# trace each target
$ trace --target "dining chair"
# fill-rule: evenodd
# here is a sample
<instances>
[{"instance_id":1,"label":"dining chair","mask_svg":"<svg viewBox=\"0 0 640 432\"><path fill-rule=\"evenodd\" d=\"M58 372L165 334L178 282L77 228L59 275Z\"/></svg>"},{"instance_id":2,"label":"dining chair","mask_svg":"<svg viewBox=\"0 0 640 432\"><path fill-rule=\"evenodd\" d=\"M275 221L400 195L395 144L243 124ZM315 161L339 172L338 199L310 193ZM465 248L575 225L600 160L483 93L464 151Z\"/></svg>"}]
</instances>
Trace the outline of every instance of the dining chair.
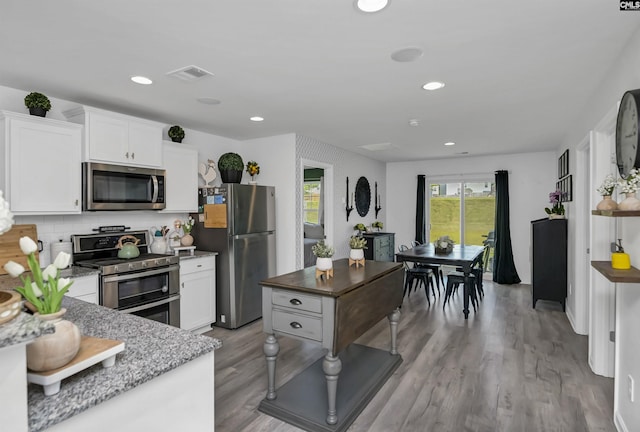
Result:
<instances>
[{"instance_id":1,"label":"dining chair","mask_svg":"<svg viewBox=\"0 0 640 432\"><path fill-rule=\"evenodd\" d=\"M443 303L443 311L446 304L450 299L453 293L457 290L459 285L462 284L464 285L465 279L465 274L460 271L452 271L447 276L447 280L445 293L445 297ZM471 280L469 290L471 301L475 312L477 312L477 305L478 301L475 288L476 284L475 278L476 278L474 273L472 273L468 276Z\"/></svg>"},{"instance_id":2,"label":"dining chair","mask_svg":"<svg viewBox=\"0 0 640 432\"><path fill-rule=\"evenodd\" d=\"M410 266L407 261L403 261L403 265L405 272L405 276L403 296L408 296L416 280L415 290L419 289L420 285L424 285L427 301L430 307L429 285L435 298L435 293L433 279L433 273L431 269L424 268L420 267ZM399 245L398 249L400 253L409 249L406 245Z\"/></svg>"},{"instance_id":3,"label":"dining chair","mask_svg":"<svg viewBox=\"0 0 640 432\"><path fill-rule=\"evenodd\" d=\"M435 277L435 283L438 290L438 295L440 295L440 285L442 285L443 291L445 287L444 276L442 269L442 266L439 264L434 264L416 263L415 267L419 267L431 269ZM411 242L412 248L423 244L418 241L414 240Z\"/></svg>"}]
</instances>

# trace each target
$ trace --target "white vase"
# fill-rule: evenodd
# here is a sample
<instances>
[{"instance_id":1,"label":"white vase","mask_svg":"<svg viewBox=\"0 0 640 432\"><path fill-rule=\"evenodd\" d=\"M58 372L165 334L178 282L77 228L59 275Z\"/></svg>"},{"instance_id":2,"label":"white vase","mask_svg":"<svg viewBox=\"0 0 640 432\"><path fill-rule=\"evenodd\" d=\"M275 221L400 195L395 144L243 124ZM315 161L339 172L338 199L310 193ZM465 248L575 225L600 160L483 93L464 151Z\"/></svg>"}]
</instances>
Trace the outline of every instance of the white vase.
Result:
<instances>
[{"instance_id":1,"label":"white vase","mask_svg":"<svg viewBox=\"0 0 640 432\"><path fill-rule=\"evenodd\" d=\"M316 266L317 270L324 271L328 270L332 268L332 259L330 258L325 258L317 257L316 262Z\"/></svg>"},{"instance_id":2,"label":"white vase","mask_svg":"<svg viewBox=\"0 0 640 432\"><path fill-rule=\"evenodd\" d=\"M151 245L151 252L157 254L165 254L167 249L167 245L166 241L163 237L157 236L159 237L154 237L154 241Z\"/></svg>"},{"instance_id":3,"label":"white vase","mask_svg":"<svg viewBox=\"0 0 640 432\"><path fill-rule=\"evenodd\" d=\"M625 199L618 204L618 210L640 210L640 200L636 197L636 193L625 193Z\"/></svg>"},{"instance_id":4,"label":"white vase","mask_svg":"<svg viewBox=\"0 0 640 432\"><path fill-rule=\"evenodd\" d=\"M610 195L604 195L602 200L597 204L596 209L599 210L614 210L618 209L618 205L616 201L612 200Z\"/></svg>"},{"instance_id":5,"label":"white vase","mask_svg":"<svg viewBox=\"0 0 640 432\"><path fill-rule=\"evenodd\" d=\"M81 339L80 331L75 324L67 320L63 320L62 317L66 312L66 308L62 308L61 310L55 313L42 315L36 313L35 315L42 320L52 322L55 327L55 333L41 336L37 338L27 346L27 367L31 370L39 372L56 369L67 364L75 357L79 350Z\"/></svg>"},{"instance_id":6,"label":"white vase","mask_svg":"<svg viewBox=\"0 0 640 432\"><path fill-rule=\"evenodd\" d=\"M362 249L351 249L350 252L350 259L355 260L360 260L364 258L364 250Z\"/></svg>"},{"instance_id":7,"label":"white vase","mask_svg":"<svg viewBox=\"0 0 640 432\"><path fill-rule=\"evenodd\" d=\"M555 214L553 213L549 215L549 219L565 219L565 215Z\"/></svg>"}]
</instances>

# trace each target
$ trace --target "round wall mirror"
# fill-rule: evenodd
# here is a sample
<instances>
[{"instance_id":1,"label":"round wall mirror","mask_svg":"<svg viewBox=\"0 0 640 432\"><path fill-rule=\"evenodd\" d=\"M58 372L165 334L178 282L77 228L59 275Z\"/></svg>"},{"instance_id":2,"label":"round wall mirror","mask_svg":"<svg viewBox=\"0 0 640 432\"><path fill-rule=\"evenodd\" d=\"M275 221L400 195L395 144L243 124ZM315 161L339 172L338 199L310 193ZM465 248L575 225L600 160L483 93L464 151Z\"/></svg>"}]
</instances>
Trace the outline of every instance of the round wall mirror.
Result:
<instances>
[{"instance_id":1,"label":"round wall mirror","mask_svg":"<svg viewBox=\"0 0 640 432\"><path fill-rule=\"evenodd\" d=\"M364 177L360 177L356 183L355 192L355 201L356 209L359 215L363 217L367 215L370 207L371 199L371 195L370 186L368 180Z\"/></svg>"}]
</instances>

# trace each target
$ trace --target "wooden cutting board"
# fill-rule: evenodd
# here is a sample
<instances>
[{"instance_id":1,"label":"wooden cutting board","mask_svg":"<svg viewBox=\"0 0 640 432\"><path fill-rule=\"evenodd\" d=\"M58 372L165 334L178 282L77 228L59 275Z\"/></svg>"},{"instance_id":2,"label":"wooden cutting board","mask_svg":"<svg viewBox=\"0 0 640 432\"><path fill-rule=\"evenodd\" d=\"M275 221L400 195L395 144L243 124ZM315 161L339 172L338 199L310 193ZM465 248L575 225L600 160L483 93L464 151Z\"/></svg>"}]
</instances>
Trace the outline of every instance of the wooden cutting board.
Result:
<instances>
[{"instance_id":1,"label":"wooden cutting board","mask_svg":"<svg viewBox=\"0 0 640 432\"><path fill-rule=\"evenodd\" d=\"M37 229L35 224L25 224L21 225L13 225L12 229L4 234L0 235L0 275L8 274L4 269L4 264L9 261L14 261L24 266L28 271L27 256L23 254L20 248L19 241L20 237L27 236L37 242ZM39 256L38 251L34 252L37 260Z\"/></svg>"}]
</instances>

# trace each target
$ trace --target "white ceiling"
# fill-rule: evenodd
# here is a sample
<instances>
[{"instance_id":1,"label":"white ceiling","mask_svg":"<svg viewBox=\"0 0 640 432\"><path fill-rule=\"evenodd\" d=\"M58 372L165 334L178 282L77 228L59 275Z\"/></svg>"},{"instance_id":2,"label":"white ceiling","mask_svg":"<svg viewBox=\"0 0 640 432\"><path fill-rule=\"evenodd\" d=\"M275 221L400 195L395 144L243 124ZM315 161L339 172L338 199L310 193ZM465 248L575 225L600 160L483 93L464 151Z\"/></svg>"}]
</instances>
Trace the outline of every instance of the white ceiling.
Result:
<instances>
[{"instance_id":1,"label":"white ceiling","mask_svg":"<svg viewBox=\"0 0 640 432\"><path fill-rule=\"evenodd\" d=\"M588 0L483 1L393 0L385 11L369 15L356 11L351 0L115 0L107 1L63 0L3 0L0 9L0 84L147 118L241 140L294 132L386 162L445 157L464 152L474 155L536 151L556 149L564 137L565 125L580 114L587 100L640 23L638 13L618 11L618 1ZM165 74L193 64L215 74L188 84ZM419 46L425 54L415 62L401 63L390 60L393 51ZM420 87L432 79L446 82L445 89L429 93ZM390 142L392 149L373 153L358 146ZM155 81L150 87L133 84L128 78L141 74ZM221 100L220 105L203 105L195 100L202 96ZM259 124L248 120L254 114L266 118ZM408 126L410 119L419 119L419 127ZM446 141L456 141L455 147L442 146Z\"/></svg>"}]
</instances>

